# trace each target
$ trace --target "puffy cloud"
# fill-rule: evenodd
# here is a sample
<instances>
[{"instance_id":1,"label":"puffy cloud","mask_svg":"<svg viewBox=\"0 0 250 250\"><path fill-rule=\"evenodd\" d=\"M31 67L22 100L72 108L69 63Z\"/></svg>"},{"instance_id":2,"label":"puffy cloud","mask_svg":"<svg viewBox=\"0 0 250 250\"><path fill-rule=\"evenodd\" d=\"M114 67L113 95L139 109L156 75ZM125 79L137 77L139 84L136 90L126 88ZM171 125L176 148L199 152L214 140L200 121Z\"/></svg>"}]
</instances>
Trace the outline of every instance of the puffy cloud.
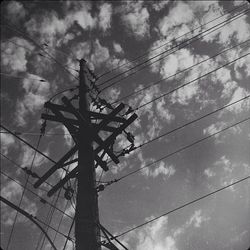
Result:
<instances>
[{"instance_id":1,"label":"puffy cloud","mask_svg":"<svg viewBox=\"0 0 250 250\"><path fill-rule=\"evenodd\" d=\"M100 11L98 19L99 23L99 27L104 31L105 31L111 27L112 13L112 5L108 3L103 3L105 4L100 5Z\"/></svg>"},{"instance_id":2,"label":"puffy cloud","mask_svg":"<svg viewBox=\"0 0 250 250\"><path fill-rule=\"evenodd\" d=\"M25 72L27 69L27 56L29 56L32 52L34 48L29 42L24 39L16 37L14 37L7 41L1 43L1 48L4 52L5 53L1 53L1 66L4 68L5 72L9 72L13 73L20 72ZM21 46L19 46L15 45L17 44Z\"/></svg>"},{"instance_id":3,"label":"puffy cloud","mask_svg":"<svg viewBox=\"0 0 250 250\"><path fill-rule=\"evenodd\" d=\"M170 113L169 109L167 107L166 101L163 97L161 100L157 102L156 107L157 113L162 120L169 123L176 117L171 113Z\"/></svg>"},{"instance_id":4,"label":"puffy cloud","mask_svg":"<svg viewBox=\"0 0 250 250\"><path fill-rule=\"evenodd\" d=\"M217 174L210 168L208 168L204 170L205 177L206 176L209 178L213 177Z\"/></svg>"},{"instance_id":5,"label":"puffy cloud","mask_svg":"<svg viewBox=\"0 0 250 250\"><path fill-rule=\"evenodd\" d=\"M169 37L170 30L172 30L176 27L180 26L184 26L189 23L194 19L194 15L193 11L188 4L185 3L181 1L178 1L175 7L174 7L170 10L168 14L159 21L158 26L159 31L162 36L167 36Z\"/></svg>"},{"instance_id":6,"label":"puffy cloud","mask_svg":"<svg viewBox=\"0 0 250 250\"><path fill-rule=\"evenodd\" d=\"M16 114L16 120L19 126L24 126L27 122L25 119L28 114L33 114L39 109L43 106L47 98L50 93L50 86L48 82L42 82L34 80L30 78L25 78L22 83L22 86L25 92L23 99L18 100L16 105L17 109ZM38 78L38 76L30 74L28 75L33 78Z\"/></svg>"},{"instance_id":7,"label":"puffy cloud","mask_svg":"<svg viewBox=\"0 0 250 250\"><path fill-rule=\"evenodd\" d=\"M99 40L97 38L93 44L93 50L94 50L92 55L91 56L91 61L95 67L97 67L101 65L103 63L108 60L110 56L108 48L105 47L101 45Z\"/></svg>"},{"instance_id":8,"label":"puffy cloud","mask_svg":"<svg viewBox=\"0 0 250 250\"><path fill-rule=\"evenodd\" d=\"M200 90L199 86L197 82L188 85L183 88L178 89L176 92L174 92L171 98L171 101L174 103L179 103L182 105L188 105L192 98L196 97L197 99Z\"/></svg>"},{"instance_id":9,"label":"puffy cloud","mask_svg":"<svg viewBox=\"0 0 250 250\"><path fill-rule=\"evenodd\" d=\"M124 52L120 44L115 42L113 42L113 46L114 50L116 53L120 53L120 54Z\"/></svg>"},{"instance_id":10,"label":"puffy cloud","mask_svg":"<svg viewBox=\"0 0 250 250\"><path fill-rule=\"evenodd\" d=\"M31 36L36 38L36 40L39 39L40 43L44 43L48 44L52 47L55 43L56 45L56 40L61 37L65 34L68 28L69 24L66 20L62 19L59 19L57 13L53 11L49 12L46 12L42 14L38 15L35 15L27 22L25 24L26 29Z\"/></svg>"},{"instance_id":11,"label":"puffy cloud","mask_svg":"<svg viewBox=\"0 0 250 250\"><path fill-rule=\"evenodd\" d=\"M146 7L143 7L143 2L140 1L136 2L130 2L130 1L123 4L122 3L121 9L122 15L121 13L121 18L128 31L130 36L135 36L135 38L140 40L148 36L149 34L149 13Z\"/></svg>"},{"instance_id":12,"label":"puffy cloud","mask_svg":"<svg viewBox=\"0 0 250 250\"><path fill-rule=\"evenodd\" d=\"M162 175L165 181L167 179L165 178L170 178L171 176L175 174L176 171L173 165L167 166L162 160L157 166L153 166L149 168L145 168L142 172L142 174L148 177L152 177L154 178L160 176L158 175Z\"/></svg>"},{"instance_id":13,"label":"puffy cloud","mask_svg":"<svg viewBox=\"0 0 250 250\"><path fill-rule=\"evenodd\" d=\"M133 247L128 247L138 250L178 250L175 238L170 235L166 234L167 224L168 220L167 217L163 217L147 225L140 229L138 229L136 234L131 234L125 238L124 239L123 241L125 245L130 246L130 244L134 243L136 245ZM150 217L145 220L146 221L153 219L155 217Z\"/></svg>"},{"instance_id":14,"label":"puffy cloud","mask_svg":"<svg viewBox=\"0 0 250 250\"><path fill-rule=\"evenodd\" d=\"M220 121L219 121L215 123L207 127L208 128L203 129L203 134L207 135L211 135L216 133L220 131L228 126L226 122ZM225 138L226 135L218 133L219 134L217 134L213 136L215 139L215 143L221 143L224 141L221 139ZM227 136L229 132L230 131L231 134L238 134L242 131L241 130L239 126L235 126L231 128L230 129L228 132L227 130Z\"/></svg>"},{"instance_id":15,"label":"puffy cloud","mask_svg":"<svg viewBox=\"0 0 250 250\"><path fill-rule=\"evenodd\" d=\"M29 147L25 145L23 145L21 151L21 153L19 157L20 165L23 167L28 167L28 169L31 165L34 157L35 156L34 162L33 163L33 167L37 167L48 161L45 157L38 153L35 154L35 151ZM42 152L47 155L48 155L48 152Z\"/></svg>"},{"instance_id":16,"label":"puffy cloud","mask_svg":"<svg viewBox=\"0 0 250 250\"><path fill-rule=\"evenodd\" d=\"M236 105L232 105L226 109L237 114L244 111L248 111L250 106L250 101L249 99L245 99L247 100L241 102ZM236 88L232 95L230 100L228 104L235 102L238 100L243 98L249 95L250 95L249 91L248 91L241 87L237 87L239 88Z\"/></svg>"},{"instance_id":17,"label":"puffy cloud","mask_svg":"<svg viewBox=\"0 0 250 250\"><path fill-rule=\"evenodd\" d=\"M231 97L232 94L237 87L238 86L236 82L234 81L229 81L225 83L224 86L223 90L222 91L221 97L223 98L227 98Z\"/></svg>"},{"instance_id":18,"label":"puffy cloud","mask_svg":"<svg viewBox=\"0 0 250 250\"><path fill-rule=\"evenodd\" d=\"M25 9L24 8L23 4L20 2L14 1L10 1L6 7L7 13L7 18L12 22L16 23L20 21L25 17L27 13Z\"/></svg>"},{"instance_id":19,"label":"puffy cloud","mask_svg":"<svg viewBox=\"0 0 250 250\"><path fill-rule=\"evenodd\" d=\"M153 2L151 7L156 11L159 11L163 9L169 4L169 0L163 0L165 1L161 1Z\"/></svg>"},{"instance_id":20,"label":"puffy cloud","mask_svg":"<svg viewBox=\"0 0 250 250\"><path fill-rule=\"evenodd\" d=\"M0 136L1 145L1 149L3 154L8 154L9 148L12 146L14 146L15 140L13 136L9 134L5 133L1 133Z\"/></svg>"},{"instance_id":21,"label":"puffy cloud","mask_svg":"<svg viewBox=\"0 0 250 250\"><path fill-rule=\"evenodd\" d=\"M209 219L209 217L207 217L203 215L202 216L202 211L200 210L196 210L187 223L187 225L192 225L197 228L200 228L202 223L208 221Z\"/></svg>"}]
</instances>

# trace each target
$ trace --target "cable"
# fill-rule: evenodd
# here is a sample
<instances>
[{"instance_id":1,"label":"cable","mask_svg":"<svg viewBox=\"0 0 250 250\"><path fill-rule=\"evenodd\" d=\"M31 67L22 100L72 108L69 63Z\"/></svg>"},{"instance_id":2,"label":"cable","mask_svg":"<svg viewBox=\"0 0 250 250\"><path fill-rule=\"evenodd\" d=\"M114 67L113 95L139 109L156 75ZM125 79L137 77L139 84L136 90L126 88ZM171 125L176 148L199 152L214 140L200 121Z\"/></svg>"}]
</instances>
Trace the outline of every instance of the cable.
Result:
<instances>
[{"instance_id":1,"label":"cable","mask_svg":"<svg viewBox=\"0 0 250 250\"><path fill-rule=\"evenodd\" d=\"M228 188L244 181L250 178L250 176L247 176L247 177L240 179L239 180L225 186L207 194L191 201L180 206L154 218L150 220L132 228L124 232L113 237L113 239L120 237L128 233L146 225L161 218L162 217L166 216L181 209L199 201L215 194Z\"/></svg>"},{"instance_id":2,"label":"cable","mask_svg":"<svg viewBox=\"0 0 250 250\"><path fill-rule=\"evenodd\" d=\"M138 110L155 101L162 98L163 97L173 93L174 92L192 83L197 81L198 80L211 74L221 69L222 68L231 64L249 55L250 53L248 53L235 59L213 70L209 71L209 72L194 79L177 87L177 88L170 90L170 91L163 94L155 98L148 102L141 105L134 110Z\"/></svg>"},{"instance_id":3,"label":"cable","mask_svg":"<svg viewBox=\"0 0 250 250\"><path fill-rule=\"evenodd\" d=\"M31 190L27 188L25 189L34 195L40 198L40 200L42 200L44 204L49 204L51 206L57 208L55 209L62 213L66 216L71 219L72 219L74 218L70 215L66 213L60 209L54 206L53 205L53 204L46 200L41 196ZM5 176L13 181L23 188L24 188L24 185L19 182L5 173L0 170L0 174L1 173Z\"/></svg>"},{"instance_id":4,"label":"cable","mask_svg":"<svg viewBox=\"0 0 250 250\"><path fill-rule=\"evenodd\" d=\"M105 72L97 76L97 79L114 71L127 65L132 63L132 62L136 61L141 58L145 57L147 55L151 52L159 49L167 45L168 44L172 43L172 39L171 41L167 41L167 42L150 50L131 60L130 61L120 65L116 67L111 70ZM204 26L212 22L217 20L226 15L227 15L232 12L248 4L245 3L245 4L239 6L216 18L209 21L208 22L201 25L191 30L176 38L174 39L177 40L178 40L183 37L187 35L188 34L192 34L195 30L199 29Z\"/></svg>"},{"instance_id":5,"label":"cable","mask_svg":"<svg viewBox=\"0 0 250 250\"><path fill-rule=\"evenodd\" d=\"M15 216L13 224L11 230L9 238L8 237L7 247L6 249L8 250L9 248L9 244L10 246L11 239L13 235L14 230L16 223L19 212L17 211ZM25 182L23 191L21 197L20 201L19 202L18 207L21 207L22 201L26 190L27 184L28 184L30 175L27 175L27 178ZM31 164L30 168L31 172L34 164L34 163L37 151L35 151L34 154ZM39 136L36 148L38 149L38 147L39 147L42 136Z\"/></svg>"},{"instance_id":6,"label":"cable","mask_svg":"<svg viewBox=\"0 0 250 250\"><path fill-rule=\"evenodd\" d=\"M112 105L123 100L128 98L145 90L161 83L165 80L167 80L171 78L175 77L180 74L197 66L218 56L228 51L245 43L250 41L250 39L249 39L245 41L236 45L226 49L214 55L191 66L179 71L176 73L167 77L165 77L152 83L147 86L143 88L133 92L111 103L111 105Z\"/></svg>"},{"instance_id":7,"label":"cable","mask_svg":"<svg viewBox=\"0 0 250 250\"><path fill-rule=\"evenodd\" d=\"M129 176L134 174L142 170L143 169L150 167L155 164L172 156L183 151L196 145L208 139L229 129L247 121L250 119L250 117L247 118L242 120L236 123L222 129L218 131L200 139L192 143L180 148L177 150L164 156L157 160L148 164L125 175L117 179L110 184L112 184L128 177Z\"/></svg>"},{"instance_id":8,"label":"cable","mask_svg":"<svg viewBox=\"0 0 250 250\"><path fill-rule=\"evenodd\" d=\"M202 34L210 30L211 31L204 35L202 36L204 37L213 32L221 28L230 22L234 21L239 18L244 16L250 9L246 9L248 10L244 11L245 13L242 12L229 19L210 28L179 44L157 55L152 57L145 61L123 72L118 74L111 78L97 85L97 86L101 86L106 83L124 74L125 74L135 68L144 64L161 55L167 52L173 50L171 49L177 48L176 50L169 53L170 54L165 55L158 59L142 67L136 71L126 75L126 76L108 85L102 89L100 90L103 91L108 88L135 74L145 68L159 61L168 56L181 49L194 42L199 40ZM220 25L222 26L218 27L215 29L213 28ZM185 44L190 41L192 41L188 44ZM240 14L244 13L243 14L243 15ZM211 30L212 29L214 29L215 30ZM191 40L195 39L194 40L194 41Z\"/></svg>"}]
</instances>

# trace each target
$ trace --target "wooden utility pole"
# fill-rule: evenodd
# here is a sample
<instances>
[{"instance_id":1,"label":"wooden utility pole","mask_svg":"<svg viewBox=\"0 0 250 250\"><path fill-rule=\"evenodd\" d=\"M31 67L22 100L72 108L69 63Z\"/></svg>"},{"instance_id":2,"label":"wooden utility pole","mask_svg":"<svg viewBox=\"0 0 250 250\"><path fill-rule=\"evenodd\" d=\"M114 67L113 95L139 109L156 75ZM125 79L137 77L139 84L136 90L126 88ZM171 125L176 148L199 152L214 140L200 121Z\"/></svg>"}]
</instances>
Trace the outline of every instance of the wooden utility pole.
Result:
<instances>
[{"instance_id":1,"label":"wooden utility pole","mask_svg":"<svg viewBox=\"0 0 250 250\"><path fill-rule=\"evenodd\" d=\"M102 98L98 97L92 103L97 102L96 106L100 108L100 112L90 111L88 98L91 97L87 80L86 73L92 74L86 64L86 60L80 59L79 87L79 103L78 107L71 102L75 98L68 99L65 95L61 99L62 104L58 104L47 101L44 105L47 111L40 116L43 120L62 123L67 129L73 138L74 144L71 149L62 156L58 161L54 162L54 165L50 168L33 184L36 189L41 185L57 171L73 163L78 162L77 166L69 172L47 192L48 197L50 197L61 188L65 188L65 198L69 200L72 198L74 190L70 186L64 187L69 183L71 178L77 178L78 182L76 202L75 229L76 250L100 250L102 246L111 249L118 249L111 241L112 235L99 223L98 202L98 192L103 191L109 182L105 185L101 183L96 184L96 177L95 168L100 167L105 171L109 170L105 156L108 156L110 160L117 164L119 163L119 156L124 156L134 149L134 135L124 130L137 118L137 114L132 114L132 110L130 107L121 117L120 113L126 106L121 103L115 108ZM116 138L124 132L131 146L124 148L117 154L113 149ZM105 235L106 241L100 239L100 231ZM119 245L126 249L117 239L114 239ZM71 159L78 151L78 158ZM101 113L101 108L106 109L106 113ZM100 131L105 131L105 135L99 135ZM119 126L112 126L115 122ZM94 119L95 123L90 122Z\"/></svg>"},{"instance_id":2,"label":"wooden utility pole","mask_svg":"<svg viewBox=\"0 0 250 250\"><path fill-rule=\"evenodd\" d=\"M92 143L93 139L92 140L93 136L87 127L82 123L80 123L79 128L78 158L78 179L77 200L76 207L75 228L76 246L76 250L96 250L101 248L97 246L99 241L98 236L99 234L98 229L99 218L98 213L98 201L96 189L96 179L94 163L94 155ZM86 119L86 123L91 124L90 118L88 114L89 110L89 104L87 94L87 80L85 75L86 69L86 63L84 59L80 59L80 72L79 76L80 80L79 93L79 111L83 118Z\"/></svg>"}]
</instances>

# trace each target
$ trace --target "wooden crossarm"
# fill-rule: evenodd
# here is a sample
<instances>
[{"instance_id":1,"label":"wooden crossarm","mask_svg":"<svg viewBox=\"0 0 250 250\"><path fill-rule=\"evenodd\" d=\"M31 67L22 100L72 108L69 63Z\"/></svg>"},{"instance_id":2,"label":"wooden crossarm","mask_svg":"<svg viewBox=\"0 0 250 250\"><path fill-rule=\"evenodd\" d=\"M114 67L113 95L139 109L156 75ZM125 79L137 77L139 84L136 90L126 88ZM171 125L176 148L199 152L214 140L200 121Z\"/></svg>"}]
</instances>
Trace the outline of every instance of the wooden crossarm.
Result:
<instances>
[{"instance_id":1,"label":"wooden crossarm","mask_svg":"<svg viewBox=\"0 0 250 250\"><path fill-rule=\"evenodd\" d=\"M64 96L62 99L62 101L67 107L71 109L72 112L76 117L82 125L88 129L89 133L91 133L94 141L96 141L96 143L100 145L101 148L105 150L105 151L116 164L119 163L119 160L114 154L108 147L110 145L104 144L104 142L100 137L93 127L92 128L91 124L87 123L87 119L80 114L80 112L75 109L68 99Z\"/></svg>"},{"instance_id":2,"label":"wooden crossarm","mask_svg":"<svg viewBox=\"0 0 250 250\"><path fill-rule=\"evenodd\" d=\"M64 116L64 118L52 115L44 114L42 114L41 117L43 119L51 121L59 122L63 123L63 122L67 121L67 123L70 123L74 125L79 126L79 124L78 120L69 118L65 118Z\"/></svg>"},{"instance_id":3,"label":"wooden crossarm","mask_svg":"<svg viewBox=\"0 0 250 250\"><path fill-rule=\"evenodd\" d=\"M78 148L76 145L66 153L57 163L53 166L39 179L35 182L34 187L37 188L44 182L58 169L62 167L65 162L66 161L73 155L75 154L78 149Z\"/></svg>"},{"instance_id":4,"label":"wooden crossarm","mask_svg":"<svg viewBox=\"0 0 250 250\"><path fill-rule=\"evenodd\" d=\"M92 118L95 119L100 119L102 120L106 118L107 114L99 113L91 111L88 111L88 115L89 114L92 120ZM125 118L119 117L114 116L112 119L114 122L124 123L126 120Z\"/></svg>"},{"instance_id":5,"label":"wooden crossarm","mask_svg":"<svg viewBox=\"0 0 250 250\"><path fill-rule=\"evenodd\" d=\"M58 189L64 186L65 182L66 184L69 179L70 181L70 179L75 177L77 172L78 172L78 166L76 167L68 174L54 186L53 185L52 189L50 189L47 195L49 196L47 197L51 197L55 192L57 192Z\"/></svg>"},{"instance_id":6,"label":"wooden crossarm","mask_svg":"<svg viewBox=\"0 0 250 250\"><path fill-rule=\"evenodd\" d=\"M135 114L133 114L126 122L116 129L116 131L105 140L104 143L106 146L111 144L120 133L122 133L123 130L127 128L126 127L130 125L138 116ZM99 146L93 151L97 154L103 149L101 148L103 147Z\"/></svg>"}]
</instances>

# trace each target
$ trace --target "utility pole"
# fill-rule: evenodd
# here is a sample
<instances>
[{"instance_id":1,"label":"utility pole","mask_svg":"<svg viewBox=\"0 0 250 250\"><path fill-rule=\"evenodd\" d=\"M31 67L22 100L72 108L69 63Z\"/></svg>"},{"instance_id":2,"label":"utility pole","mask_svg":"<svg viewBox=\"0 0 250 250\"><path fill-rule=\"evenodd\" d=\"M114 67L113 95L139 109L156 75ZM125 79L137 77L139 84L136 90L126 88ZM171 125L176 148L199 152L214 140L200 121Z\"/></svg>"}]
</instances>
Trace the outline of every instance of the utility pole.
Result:
<instances>
[{"instance_id":1,"label":"utility pole","mask_svg":"<svg viewBox=\"0 0 250 250\"><path fill-rule=\"evenodd\" d=\"M84 59L80 59L79 86L79 95L70 99L64 96L61 99L62 104L53 103L49 101L44 104L46 112L41 115L42 119L60 123L64 125L72 136L74 143L71 149L67 152L57 161L53 161L54 165L50 168L33 184L36 189L41 185L57 171L78 161L77 166L69 172L50 189L47 194L49 198L62 188L65 190L64 198L70 200L73 196L74 191L70 185L70 179L77 178L78 180L76 203L75 226L76 250L101 250L101 245L110 250L119 249L112 243L112 239L124 249L128 249L123 244L113 237L111 233L99 222L98 199L98 193L117 180L103 183L96 183L96 168L99 167L104 171L108 171L109 167L107 161L109 156L109 162L119 163L119 157L124 156L134 150L134 137L131 133L126 131L127 126L134 122L137 117L130 106L122 115L120 114L126 106L122 103L114 107L105 100L96 95L95 99L91 94L91 89L88 85L88 80L92 84L94 89L98 90L97 86L88 78L86 74L96 78L93 72L88 68ZM123 134L127 139L130 145L117 152L113 150L117 137ZM89 110L89 97L93 104L101 112L91 111ZM100 240L100 233L101 231L106 240ZM78 105L74 105L73 100L78 99ZM78 151L78 158L74 157ZM97 121L94 123L90 122L93 120ZM106 113L101 111L105 109Z\"/></svg>"},{"instance_id":2,"label":"utility pole","mask_svg":"<svg viewBox=\"0 0 250 250\"><path fill-rule=\"evenodd\" d=\"M76 243L76 250L97 250L101 249L98 245L99 240L97 235L100 235L99 230L97 226L99 222L98 201L96 189L96 177L94 163L94 155L92 143L93 139L92 140L93 136L87 127L82 123L80 123L79 128L78 158L78 183L76 203L75 231ZM83 59L80 60L79 87L79 111L82 116L86 119L86 123L90 124L91 122L90 118L88 114L89 108L89 103L87 93L88 88L87 83L87 79L85 74L86 70L86 61Z\"/></svg>"}]
</instances>

